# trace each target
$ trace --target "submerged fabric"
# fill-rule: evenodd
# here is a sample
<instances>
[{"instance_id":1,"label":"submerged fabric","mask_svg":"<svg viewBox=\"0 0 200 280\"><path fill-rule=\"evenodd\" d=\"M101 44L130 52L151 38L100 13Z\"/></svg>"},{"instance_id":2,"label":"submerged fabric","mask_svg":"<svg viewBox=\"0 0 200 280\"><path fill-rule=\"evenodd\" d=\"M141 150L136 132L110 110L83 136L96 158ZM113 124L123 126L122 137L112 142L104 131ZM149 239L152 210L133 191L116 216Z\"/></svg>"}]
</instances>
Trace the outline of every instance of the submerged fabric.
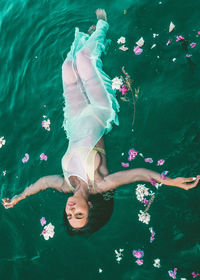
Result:
<instances>
[{"instance_id":1,"label":"submerged fabric","mask_svg":"<svg viewBox=\"0 0 200 280\"><path fill-rule=\"evenodd\" d=\"M109 24L103 20L99 20L96 27L96 31L90 36L82 32L77 28L75 30L75 38L67 57L62 66L62 73L65 104L64 111L64 121L63 126L66 132L67 137L69 141L68 149L62 159L62 167L65 178L68 182L69 176L78 176L88 184L88 180L86 167L89 154L102 136L110 131L114 122L118 126L118 118L117 113L119 110L119 105L115 96L115 92L112 88L112 82L108 76L102 71L102 62L100 58L103 51L105 53L109 41L105 39Z\"/></svg>"}]
</instances>

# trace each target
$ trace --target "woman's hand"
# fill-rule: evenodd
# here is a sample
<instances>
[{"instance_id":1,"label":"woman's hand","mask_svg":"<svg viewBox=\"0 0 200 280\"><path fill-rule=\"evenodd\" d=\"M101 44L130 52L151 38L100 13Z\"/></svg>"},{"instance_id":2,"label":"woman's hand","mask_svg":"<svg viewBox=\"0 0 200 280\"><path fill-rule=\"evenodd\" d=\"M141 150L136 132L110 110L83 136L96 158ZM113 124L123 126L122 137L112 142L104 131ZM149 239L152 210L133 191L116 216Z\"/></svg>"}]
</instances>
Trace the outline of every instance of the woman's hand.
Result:
<instances>
[{"instance_id":1,"label":"woman's hand","mask_svg":"<svg viewBox=\"0 0 200 280\"><path fill-rule=\"evenodd\" d=\"M200 177L199 175L195 178L192 177L188 178L178 177L174 179L173 180L173 185L183 189L188 190L196 187L199 181Z\"/></svg>"},{"instance_id":2,"label":"woman's hand","mask_svg":"<svg viewBox=\"0 0 200 280\"><path fill-rule=\"evenodd\" d=\"M12 208L17 204L18 200L17 201L17 196L14 197L10 200L11 199L7 198L2 199L3 207L4 205L5 209Z\"/></svg>"}]
</instances>

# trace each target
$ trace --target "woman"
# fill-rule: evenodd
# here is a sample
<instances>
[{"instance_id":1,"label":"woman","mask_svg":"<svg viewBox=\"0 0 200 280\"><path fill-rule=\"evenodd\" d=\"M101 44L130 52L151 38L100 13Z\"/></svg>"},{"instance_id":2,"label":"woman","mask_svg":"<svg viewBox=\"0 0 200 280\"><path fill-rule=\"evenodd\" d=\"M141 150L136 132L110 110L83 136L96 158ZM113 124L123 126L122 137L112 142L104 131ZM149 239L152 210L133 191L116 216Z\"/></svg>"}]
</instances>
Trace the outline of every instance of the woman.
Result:
<instances>
[{"instance_id":1,"label":"woman","mask_svg":"<svg viewBox=\"0 0 200 280\"><path fill-rule=\"evenodd\" d=\"M146 169L141 168L118 172L113 174L109 174L106 165L106 159L104 147L103 136L111 130L112 123L118 124L117 112L119 111L119 106L112 88L112 83L108 76L102 70L102 63L100 59L101 54L105 51L108 41L105 40L106 34L109 27L105 11L101 9L97 9L96 13L98 21L95 29L93 25L89 30L90 35L80 32L76 27L75 34L75 39L67 56L62 67L62 73L65 103L64 114L64 128L67 134L69 141L68 149L62 159L62 165L64 177L58 176L47 176L40 179L36 182L25 189L20 195L14 196L11 200L7 198L3 199L3 204L6 209L13 207L21 200L40 191L49 188L53 188L64 193L74 193L68 199L65 207L65 211L69 224L75 229L80 229L85 227L88 222L88 215L92 204L88 199L89 195L98 194L113 190L120 186L138 181L151 182L152 180L170 186L174 186L188 190L197 186L200 176L188 178L181 177L172 179L167 176L164 180L159 173Z\"/></svg>"}]
</instances>

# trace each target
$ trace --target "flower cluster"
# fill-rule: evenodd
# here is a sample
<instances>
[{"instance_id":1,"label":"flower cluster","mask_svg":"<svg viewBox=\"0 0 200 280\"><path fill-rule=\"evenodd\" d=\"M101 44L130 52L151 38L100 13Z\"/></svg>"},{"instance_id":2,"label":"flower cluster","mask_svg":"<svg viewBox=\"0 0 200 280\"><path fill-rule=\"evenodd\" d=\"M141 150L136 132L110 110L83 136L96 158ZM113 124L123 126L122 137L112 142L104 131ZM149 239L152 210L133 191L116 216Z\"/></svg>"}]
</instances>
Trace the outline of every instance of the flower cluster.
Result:
<instances>
[{"instance_id":1,"label":"flower cluster","mask_svg":"<svg viewBox=\"0 0 200 280\"><path fill-rule=\"evenodd\" d=\"M139 210L140 214L138 214L139 220L140 221L146 224L149 224L150 218L150 214L147 212L145 212L141 210L140 211Z\"/></svg>"},{"instance_id":2,"label":"flower cluster","mask_svg":"<svg viewBox=\"0 0 200 280\"><path fill-rule=\"evenodd\" d=\"M53 238L54 234L55 234L54 229L55 227L50 223L44 227L42 231L41 236L42 234L45 240L49 240L49 238ZM46 224L46 220L43 216L40 220L41 225L44 226Z\"/></svg>"},{"instance_id":3,"label":"flower cluster","mask_svg":"<svg viewBox=\"0 0 200 280\"><path fill-rule=\"evenodd\" d=\"M138 184L136 189L136 193L137 199L138 200L142 202L144 200L145 196L153 195L153 194L150 190L149 192L149 188L145 187L145 184Z\"/></svg>"},{"instance_id":4,"label":"flower cluster","mask_svg":"<svg viewBox=\"0 0 200 280\"><path fill-rule=\"evenodd\" d=\"M134 257L137 258L136 262L138 265L142 265L143 264L143 260L142 259L144 255L144 252L142 250L138 249L139 250L133 250L133 252L132 252Z\"/></svg>"},{"instance_id":5,"label":"flower cluster","mask_svg":"<svg viewBox=\"0 0 200 280\"><path fill-rule=\"evenodd\" d=\"M43 152L40 156L40 160L48 161L47 160L47 154L46 156Z\"/></svg>"},{"instance_id":6,"label":"flower cluster","mask_svg":"<svg viewBox=\"0 0 200 280\"><path fill-rule=\"evenodd\" d=\"M42 123L42 128L43 126L46 130L50 131L50 121L48 118L47 120L43 120Z\"/></svg>"}]
</instances>

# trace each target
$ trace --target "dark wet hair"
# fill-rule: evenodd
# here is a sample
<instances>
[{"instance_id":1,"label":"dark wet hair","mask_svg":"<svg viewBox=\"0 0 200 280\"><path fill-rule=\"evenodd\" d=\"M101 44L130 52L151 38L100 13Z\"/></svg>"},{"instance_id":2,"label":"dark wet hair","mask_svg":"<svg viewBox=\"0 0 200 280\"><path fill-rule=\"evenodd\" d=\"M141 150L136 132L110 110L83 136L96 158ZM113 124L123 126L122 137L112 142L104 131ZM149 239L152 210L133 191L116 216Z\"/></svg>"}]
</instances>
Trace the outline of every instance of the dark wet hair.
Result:
<instances>
[{"instance_id":1,"label":"dark wet hair","mask_svg":"<svg viewBox=\"0 0 200 280\"><path fill-rule=\"evenodd\" d=\"M89 209L88 220L87 224L83 227L79 229L76 229L71 226L67 218L67 215L64 208L64 222L67 228L68 233L71 235L77 235L90 234L96 232L108 222L111 216L113 211L114 199L114 191L110 191L105 193L101 194L90 195L88 201L91 201L93 207Z\"/></svg>"}]
</instances>

